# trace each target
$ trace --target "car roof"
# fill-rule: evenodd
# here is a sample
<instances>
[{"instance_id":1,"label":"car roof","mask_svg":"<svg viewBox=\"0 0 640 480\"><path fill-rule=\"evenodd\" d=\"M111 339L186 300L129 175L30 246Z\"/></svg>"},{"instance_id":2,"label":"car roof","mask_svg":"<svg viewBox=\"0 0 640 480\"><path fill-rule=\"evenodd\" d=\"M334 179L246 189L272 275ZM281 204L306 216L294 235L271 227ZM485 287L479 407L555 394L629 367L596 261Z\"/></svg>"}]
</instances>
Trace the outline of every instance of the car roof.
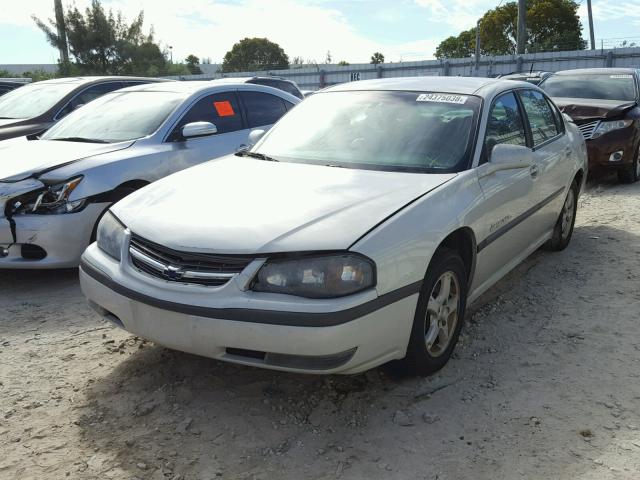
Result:
<instances>
[{"instance_id":1,"label":"car roof","mask_svg":"<svg viewBox=\"0 0 640 480\"><path fill-rule=\"evenodd\" d=\"M246 82L237 81L233 82L203 81L192 80L190 81L178 81L158 84L154 83L139 85L125 88L119 91L153 91L164 92L183 93L190 94L217 87L222 88L229 88L230 86L247 87ZM257 87L263 87L260 85L251 85Z\"/></svg>"},{"instance_id":2,"label":"car roof","mask_svg":"<svg viewBox=\"0 0 640 480\"><path fill-rule=\"evenodd\" d=\"M166 82L171 80L146 77L124 76L88 76L84 77L63 77L31 83L34 84L73 84L82 85L92 83L97 83L105 81L138 81L161 82Z\"/></svg>"},{"instance_id":3,"label":"car roof","mask_svg":"<svg viewBox=\"0 0 640 480\"><path fill-rule=\"evenodd\" d=\"M289 93L273 87L257 84L248 84L245 82L231 82L201 81L193 80L191 81L175 81L167 83L152 83L133 86L124 88L117 91L116 93L141 91L150 92L161 92L182 94L186 96L190 96L205 91L211 91L212 93L218 91L227 91L231 88L235 87L245 90L257 90L277 95L278 96L292 97L299 101L300 99Z\"/></svg>"},{"instance_id":4,"label":"car roof","mask_svg":"<svg viewBox=\"0 0 640 480\"><path fill-rule=\"evenodd\" d=\"M558 71L554 75L562 76L565 75L579 75L602 74L633 74L638 71L633 68L590 68L588 69L579 69Z\"/></svg>"},{"instance_id":5,"label":"car roof","mask_svg":"<svg viewBox=\"0 0 640 480\"><path fill-rule=\"evenodd\" d=\"M342 91L363 91L370 90L403 91L442 92L457 94L465 94L469 95L476 94L483 96L494 91L513 88L517 81L477 77L435 77L414 77L379 79L344 83L325 89L321 92ZM520 82L524 88L531 88L531 84Z\"/></svg>"},{"instance_id":6,"label":"car roof","mask_svg":"<svg viewBox=\"0 0 640 480\"><path fill-rule=\"evenodd\" d=\"M212 80L212 81L222 83L226 83L241 82L245 83L250 82L256 80L272 80L283 81L289 83L295 83L288 79L282 77L270 76L249 76L247 77L224 77Z\"/></svg>"}]
</instances>

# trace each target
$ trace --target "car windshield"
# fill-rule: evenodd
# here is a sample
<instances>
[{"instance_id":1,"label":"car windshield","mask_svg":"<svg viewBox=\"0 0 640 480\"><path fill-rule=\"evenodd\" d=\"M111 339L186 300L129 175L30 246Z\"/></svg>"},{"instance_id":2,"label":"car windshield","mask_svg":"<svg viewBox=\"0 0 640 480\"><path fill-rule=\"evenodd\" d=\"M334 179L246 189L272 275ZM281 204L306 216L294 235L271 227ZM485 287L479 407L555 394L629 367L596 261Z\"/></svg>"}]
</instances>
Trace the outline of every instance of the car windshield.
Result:
<instances>
[{"instance_id":1,"label":"car windshield","mask_svg":"<svg viewBox=\"0 0 640 480\"><path fill-rule=\"evenodd\" d=\"M74 111L45 133L40 139L45 140L58 140L91 141L99 143L113 143L141 138L154 133L176 107L185 98L185 94L169 92L132 91L110 93Z\"/></svg>"},{"instance_id":2,"label":"car windshield","mask_svg":"<svg viewBox=\"0 0 640 480\"><path fill-rule=\"evenodd\" d=\"M386 91L350 91L321 93L310 97L281 119L255 148L254 152L277 160L354 168L397 171L430 172L455 172L466 168L473 141L476 121L481 103L479 97L441 93Z\"/></svg>"},{"instance_id":3,"label":"car windshield","mask_svg":"<svg viewBox=\"0 0 640 480\"><path fill-rule=\"evenodd\" d=\"M78 86L78 83L33 83L14 90L0 97L0 118L15 119L26 119L36 117L46 112Z\"/></svg>"},{"instance_id":4,"label":"car windshield","mask_svg":"<svg viewBox=\"0 0 640 480\"><path fill-rule=\"evenodd\" d=\"M579 75L562 75L552 76L542 83L541 87L552 97L579 98L628 101L634 101L636 98L636 89L633 75L629 74L595 74Z\"/></svg>"}]
</instances>

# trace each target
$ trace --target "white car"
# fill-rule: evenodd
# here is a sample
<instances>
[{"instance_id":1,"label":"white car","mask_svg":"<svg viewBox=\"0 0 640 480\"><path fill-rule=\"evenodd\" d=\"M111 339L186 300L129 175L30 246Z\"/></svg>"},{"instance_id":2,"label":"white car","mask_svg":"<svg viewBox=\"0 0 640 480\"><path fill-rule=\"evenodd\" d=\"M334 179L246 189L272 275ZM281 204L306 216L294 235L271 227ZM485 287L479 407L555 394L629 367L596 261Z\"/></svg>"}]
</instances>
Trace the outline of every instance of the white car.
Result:
<instances>
[{"instance_id":1,"label":"white car","mask_svg":"<svg viewBox=\"0 0 640 480\"><path fill-rule=\"evenodd\" d=\"M60 268L77 266L83 251L94 240L98 221L109 206L139 188L170 174L215 158L248 148L250 132L255 128L266 129L301 100L276 88L240 83L219 84L195 81L158 83L131 87L107 94L71 113L36 140L18 139L0 142L0 268Z\"/></svg>"},{"instance_id":2,"label":"white car","mask_svg":"<svg viewBox=\"0 0 640 480\"><path fill-rule=\"evenodd\" d=\"M566 119L538 87L522 82L473 78L406 78L355 82L329 88L310 97L277 123L244 158L230 157L185 171L160 181L116 204L99 224L97 241L84 252L80 270L82 290L98 312L127 331L171 348L236 363L307 373L356 373L395 359L404 359L407 366L421 375L433 372L445 365L456 343L467 305L539 247L561 250L570 242L579 194L587 177L586 145L577 127Z\"/></svg>"}]
</instances>

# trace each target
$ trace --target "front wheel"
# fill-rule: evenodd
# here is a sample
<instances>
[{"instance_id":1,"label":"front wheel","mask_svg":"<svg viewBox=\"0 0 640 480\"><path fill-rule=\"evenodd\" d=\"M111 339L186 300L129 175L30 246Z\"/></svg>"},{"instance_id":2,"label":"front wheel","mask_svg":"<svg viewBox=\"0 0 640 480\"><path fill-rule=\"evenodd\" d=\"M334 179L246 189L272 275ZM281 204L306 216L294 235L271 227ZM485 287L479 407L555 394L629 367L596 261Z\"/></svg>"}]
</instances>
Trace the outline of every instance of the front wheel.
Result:
<instances>
[{"instance_id":1,"label":"front wheel","mask_svg":"<svg viewBox=\"0 0 640 480\"><path fill-rule=\"evenodd\" d=\"M440 249L436 253L424 279L419 298L406 356L402 362L407 369L418 375L429 375L441 369L448 361L456 345L462 326L466 307L467 289L467 273L463 260L457 252L447 249Z\"/></svg>"},{"instance_id":2,"label":"front wheel","mask_svg":"<svg viewBox=\"0 0 640 480\"><path fill-rule=\"evenodd\" d=\"M544 245L547 250L554 251L560 251L565 249L568 245L571 239L574 228L577 210L577 203L579 187L575 179L568 192L561 212L555 226L552 238Z\"/></svg>"}]
</instances>

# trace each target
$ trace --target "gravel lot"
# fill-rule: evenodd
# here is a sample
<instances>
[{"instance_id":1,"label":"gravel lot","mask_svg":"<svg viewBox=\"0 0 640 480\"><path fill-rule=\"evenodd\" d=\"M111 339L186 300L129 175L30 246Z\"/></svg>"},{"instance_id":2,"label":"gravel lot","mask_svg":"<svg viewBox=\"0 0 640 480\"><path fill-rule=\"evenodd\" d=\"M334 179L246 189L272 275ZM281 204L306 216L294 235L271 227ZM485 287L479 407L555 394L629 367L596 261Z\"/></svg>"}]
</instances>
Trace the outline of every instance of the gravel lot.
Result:
<instances>
[{"instance_id":1,"label":"gravel lot","mask_svg":"<svg viewBox=\"0 0 640 480\"><path fill-rule=\"evenodd\" d=\"M38 272L0 272L0 476L4 479L247 479L572 479L639 479L640 475L640 326L638 313L640 265L640 185L619 185L603 179L582 196L573 242L565 253L538 252L483 297L484 306L471 307L456 356L444 370L430 378L401 378L387 367L350 377L301 376L235 366L164 349L107 325L87 307L79 289L76 271Z\"/></svg>"}]
</instances>

